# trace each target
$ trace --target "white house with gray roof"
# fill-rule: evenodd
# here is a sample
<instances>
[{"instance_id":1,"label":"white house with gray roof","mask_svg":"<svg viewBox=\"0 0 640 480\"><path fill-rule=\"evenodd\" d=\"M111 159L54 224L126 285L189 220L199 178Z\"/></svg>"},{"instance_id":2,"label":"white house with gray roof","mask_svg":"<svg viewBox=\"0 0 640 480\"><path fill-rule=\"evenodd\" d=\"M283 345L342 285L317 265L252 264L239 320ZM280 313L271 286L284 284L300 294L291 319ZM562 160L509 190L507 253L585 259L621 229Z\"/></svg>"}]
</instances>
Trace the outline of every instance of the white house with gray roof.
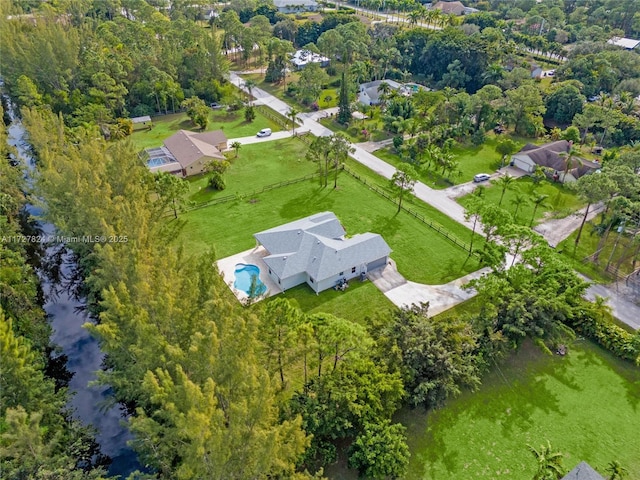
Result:
<instances>
[{"instance_id":1,"label":"white house with gray roof","mask_svg":"<svg viewBox=\"0 0 640 480\"><path fill-rule=\"evenodd\" d=\"M389 86L390 90L399 90L402 85L396 81L385 79L387 80L378 80L361 84L360 83L359 89L358 100L361 104L368 105L376 105L380 103L380 97L382 93L380 90L380 84L385 83Z\"/></svg>"},{"instance_id":2,"label":"white house with gray roof","mask_svg":"<svg viewBox=\"0 0 640 480\"><path fill-rule=\"evenodd\" d=\"M380 235L372 233L357 234L351 237L346 237L346 231L333 212L323 212L254 234L257 241L267 250L268 254L263 260L267 267L269 276L283 291L306 282L317 293L333 287L341 281L359 277L375 269L382 268L387 264L391 249Z\"/></svg>"}]
</instances>

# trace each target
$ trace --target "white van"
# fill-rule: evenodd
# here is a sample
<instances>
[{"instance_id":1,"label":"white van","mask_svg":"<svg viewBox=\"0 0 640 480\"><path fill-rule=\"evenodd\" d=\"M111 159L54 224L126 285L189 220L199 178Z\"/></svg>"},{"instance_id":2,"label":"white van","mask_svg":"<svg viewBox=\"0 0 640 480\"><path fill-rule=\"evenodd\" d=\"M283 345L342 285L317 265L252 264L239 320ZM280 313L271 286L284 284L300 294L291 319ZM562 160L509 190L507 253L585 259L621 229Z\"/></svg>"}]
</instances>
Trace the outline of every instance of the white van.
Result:
<instances>
[{"instance_id":1,"label":"white van","mask_svg":"<svg viewBox=\"0 0 640 480\"><path fill-rule=\"evenodd\" d=\"M269 128L264 128L257 133L257 137L267 137L271 135L272 134L272 130Z\"/></svg>"}]
</instances>

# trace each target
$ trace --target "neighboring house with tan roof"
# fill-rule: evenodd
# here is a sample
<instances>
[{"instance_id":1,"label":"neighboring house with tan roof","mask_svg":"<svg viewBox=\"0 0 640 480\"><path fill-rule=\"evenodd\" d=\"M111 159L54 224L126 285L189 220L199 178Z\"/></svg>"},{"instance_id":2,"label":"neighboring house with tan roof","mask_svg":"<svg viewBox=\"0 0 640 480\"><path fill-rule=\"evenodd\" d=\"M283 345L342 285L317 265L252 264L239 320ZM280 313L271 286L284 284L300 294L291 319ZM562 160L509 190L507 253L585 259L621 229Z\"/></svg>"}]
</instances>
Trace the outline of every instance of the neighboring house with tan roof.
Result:
<instances>
[{"instance_id":1,"label":"neighboring house with tan roof","mask_svg":"<svg viewBox=\"0 0 640 480\"><path fill-rule=\"evenodd\" d=\"M536 166L542 167L547 171L553 171L556 178L563 182L572 182L585 175L596 171L601 168L600 164L583 159L573 158L571 164L567 172L566 178L563 178L566 167L566 163L570 149L572 144L565 140L561 140L542 145L527 144L517 153L513 155L511 161L512 165L528 173L534 173Z\"/></svg>"},{"instance_id":2,"label":"neighboring house with tan roof","mask_svg":"<svg viewBox=\"0 0 640 480\"><path fill-rule=\"evenodd\" d=\"M262 259L268 268L268 274L283 291L306 282L317 293L336 286L340 282L363 276L373 270L386 267L391 249L379 234L367 233L346 237L346 231L333 212L322 212L253 235L259 244L264 247L269 254Z\"/></svg>"},{"instance_id":3,"label":"neighboring house with tan roof","mask_svg":"<svg viewBox=\"0 0 640 480\"><path fill-rule=\"evenodd\" d=\"M459 16L465 14L466 7L462 3L458 1L447 2L445 1L439 1L433 5L432 9L440 10L443 14L451 15L455 15Z\"/></svg>"},{"instance_id":4,"label":"neighboring house with tan roof","mask_svg":"<svg viewBox=\"0 0 640 480\"><path fill-rule=\"evenodd\" d=\"M148 149L144 152L148 155L147 164L152 172L162 171L185 177L202 173L209 162L217 160L226 160L221 151L227 149L227 138L221 130L198 133L184 130L180 130L164 141L163 147Z\"/></svg>"}]
</instances>

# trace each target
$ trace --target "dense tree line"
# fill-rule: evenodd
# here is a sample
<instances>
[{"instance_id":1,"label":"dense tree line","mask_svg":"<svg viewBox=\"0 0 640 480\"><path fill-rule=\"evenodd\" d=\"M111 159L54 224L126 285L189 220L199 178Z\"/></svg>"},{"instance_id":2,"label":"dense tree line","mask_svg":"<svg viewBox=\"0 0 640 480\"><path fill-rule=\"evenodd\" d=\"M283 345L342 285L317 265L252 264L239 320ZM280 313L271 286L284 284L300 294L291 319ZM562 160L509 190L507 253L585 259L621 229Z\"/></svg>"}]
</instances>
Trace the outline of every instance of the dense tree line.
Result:
<instances>
[{"instance_id":1,"label":"dense tree line","mask_svg":"<svg viewBox=\"0 0 640 480\"><path fill-rule=\"evenodd\" d=\"M185 98L196 95L210 101L216 101L229 94L229 88L225 86L223 76L227 70L227 63L222 54L217 37L207 30L184 18L171 20L152 8L148 16L131 20L118 14L113 19L93 18L88 15L93 2L78 3L85 8L76 16L68 17L65 11L42 11L33 21L22 17L2 18L0 31L3 50L1 61L4 81L9 92L20 104L28 106L50 105L54 112L63 114L70 125L99 124L108 134L119 135L117 119L160 112L175 111Z\"/></svg>"},{"instance_id":2,"label":"dense tree line","mask_svg":"<svg viewBox=\"0 0 640 480\"><path fill-rule=\"evenodd\" d=\"M309 441L301 427L301 417L294 416L289 420L279 420L279 409L268 374L259 361L258 318L245 312L228 294L226 285L216 272L211 254L187 256L169 242L171 226L157 220L165 208L162 202L149 203L155 187L152 176L142 164L129 143L106 144L93 130L77 129L74 137L50 135L64 128L62 120L45 111L23 111L30 138L41 162L37 188L46 202L44 217L56 224L59 232L67 235L98 234L127 236L127 243L77 244L74 250L82 267L89 307L98 317L97 323L86 325L99 339L106 356L101 381L112 386L116 400L124 404L131 415L128 424L135 436L134 445L143 462L153 468L158 478L265 478L270 475L293 475L297 459ZM62 194L73 183L74 196ZM101 195L94 193L98 185Z\"/></svg>"},{"instance_id":3,"label":"dense tree line","mask_svg":"<svg viewBox=\"0 0 640 480\"><path fill-rule=\"evenodd\" d=\"M40 246L21 241L22 236L37 234L24 212L26 187L24 183L22 168L9 163L8 156L12 151L8 146L4 124L0 123L0 369L0 469L7 480L27 478L38 479L105 479L105 468L108 460L100 454L91 429L82 425L67 406L69 399L67 388L71 375L65 367L66 357L60 354L49 339L52 332L42 307L43 296L35 270L40 258Z\"/></svg>"}]
</instances>

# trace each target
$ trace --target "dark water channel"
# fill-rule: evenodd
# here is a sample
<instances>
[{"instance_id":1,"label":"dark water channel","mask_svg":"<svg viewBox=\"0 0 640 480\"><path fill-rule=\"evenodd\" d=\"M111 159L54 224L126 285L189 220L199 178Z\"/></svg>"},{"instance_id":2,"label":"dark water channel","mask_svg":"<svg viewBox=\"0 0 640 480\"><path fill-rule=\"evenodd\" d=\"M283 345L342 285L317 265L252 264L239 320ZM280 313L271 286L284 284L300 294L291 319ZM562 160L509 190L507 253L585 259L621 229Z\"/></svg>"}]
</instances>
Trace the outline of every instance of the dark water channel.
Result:
<instances>
[{"instance_id":1,"label":"dark water channel","mask_svg":"<svg viewBox=\"0 0 640 480\"><path fill-rule=\"evenodd\" d=\"M84 423L93 425L97 431L96 439L100 446L102 453L112 458L112 463L109 469L109 474L126 476L136 469L142 470L132 449L126 445L131 436L123 423L120 409L116 406L107 409L103 408L108 396L108 389L104 387L92 387L88 384L96 378L95 372L100 369L103 356L98 343L82 325L91 319L83 310L82 299L76 299L60 281L54 282L39 271L40 282L47 301L44 307L53 330L52 343L61 347L62 351L68 358L67 368L73 375L68 388L73 394L70 403L76 417ZM36 165L30 153L25 130L10 102L3 102L11 121L8 130L9 135L8 142L16 148L19 158L26 166L27 181L31 181L30 174ZM61 270L64 276L74 270L73 255L67 254L63 256ZM43 237L55 234L55 227L51 224L39 222ZM32 205L27 205L27 212L34 216L39 215L39 209ZM56 249L50 247L45 254L50 258Z\"/></svg>"}]
</instances>

